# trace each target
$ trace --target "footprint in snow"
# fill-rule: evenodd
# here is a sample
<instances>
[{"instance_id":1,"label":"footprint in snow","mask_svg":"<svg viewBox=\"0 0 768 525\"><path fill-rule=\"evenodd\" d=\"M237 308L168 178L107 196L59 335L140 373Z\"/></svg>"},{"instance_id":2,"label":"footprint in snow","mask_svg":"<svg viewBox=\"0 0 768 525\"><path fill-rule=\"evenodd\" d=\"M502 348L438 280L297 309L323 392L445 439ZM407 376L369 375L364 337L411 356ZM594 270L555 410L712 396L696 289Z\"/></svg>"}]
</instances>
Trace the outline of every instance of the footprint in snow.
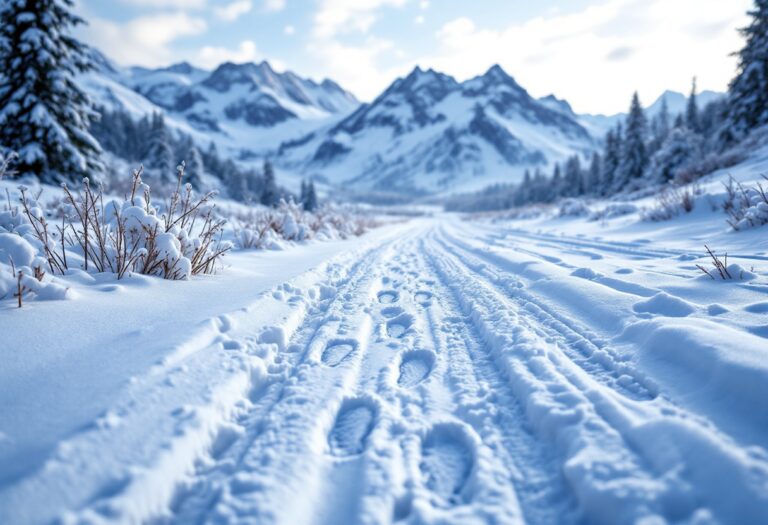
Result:
<instances>
[{"instance_id":1,"label":"footprint in snow","mask_svg":"<svg viewBox=\"0 0 768 525\"><path fill-rule=\"evenodd\" d=\"M383 304L389 304L397 302L399 297L397 292L391 291L383 291L378 294L378 301Z\"/></svg>"},{"instance_id":2,"label":"footprint in snow","mask_svg":"<svg viewBox=\"0 0 768 525\"><path fill-rule=\"evenodd\" d=\"M354 341L330 341L321 355L322 362L328 366L335 367L345 361L355 350L358 344Z\"/></svg>"},{"instance_id":3,"label":"footprint in snow","mask_svg":"<svg viewBox=\"0 0 768 525\"><path fill-rule=\"evenodd\" d=\"M396 317L404 312L402 308L394 306L396 307L388 307L381 309L381 313L385 318L390 319Z\"/></svg>"},{"instance_id":4,"label":"footprint in snow","mask_svg":"<svg viewBox=\"0 0 768 525\"><path fill-rule=\"evenodd\" d=\"M386 327L387 335L392 338L403 338L413 323L413 316L404 313L388 321Z\"/></svg>"},{"instance_id":5,"label":"footprint in snow","mask_svg":"<svg viewBox=\"0 0 768 525\"><path fill-rule=\"evenodd\" d=\"M418 303L425 306L430 304L432 297L432 293L425 291L418 291L414 296L414 300Z\"/></svg>"},{"instance_id":6,"label":"footprint in snow","mask_svg":"<svg viewBox=\"0 0 768 525\"><path fill-rule=\"evenodd\" d=\"M475 464L476 452L475 445L462 426L452 423L436 424L428 433L422 443L422 458L420 464L423 482L433 495L435 504L444 507L454 506L468 501L470 497L467 489L468 481Z\"/></svg>"},{"instance_id":7,"label":"footprint in snow","mask_svg":"<svg viewBox=\"0 0 768 525\"><path fill-rule=\"evenodd\" d=\"M367 439L375 425L377 414L377 408L371 400L362 398L345 399L337 415L333 428L330 433L328 441L331 454L338 457L347 457L360 454L365 450Z\"/></svg>"},{"instance_id":8,"label":"footprint in snow","mask_svg":"<svg viewBox=\"0 0 768 525\"><path fill-rule=\"evenodd\" d=\"M435 356L433 352L422 350L411 350L402 354L399 372L398 385L405 388L410 388L417 385L423 381L428 377L434 366Z\"/></svg>"}]
</instances>

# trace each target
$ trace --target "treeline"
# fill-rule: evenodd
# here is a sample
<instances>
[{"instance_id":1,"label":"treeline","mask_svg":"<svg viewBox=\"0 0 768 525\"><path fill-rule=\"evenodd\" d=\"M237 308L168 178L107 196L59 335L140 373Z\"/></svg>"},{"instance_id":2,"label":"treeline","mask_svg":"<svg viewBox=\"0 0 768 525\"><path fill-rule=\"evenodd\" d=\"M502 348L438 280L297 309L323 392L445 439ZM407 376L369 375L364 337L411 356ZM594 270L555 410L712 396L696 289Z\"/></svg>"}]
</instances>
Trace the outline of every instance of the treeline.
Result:
<instances>
[{"instance_id":1,"label":"treeline","mask_svg":"<svg viewBox=\"0 0 768 525\"><path fill-rule=\"evenodd\" d=\"M496 185L477 194L453 199L447 207L454 210L475 211L499 210L534 204L552 203L564 198L582 197L608 197L674 181L687 182L719 168L723 160L716 152L722 149L722 138L720 134L727 117L725 100L712 101L700 110L697 105L695 82L685 112L674 116L670 115L665 99L658 114L649 120L636 93L633 97L629 113L624 121L619 123L605 135L601 150L594 153L586 162L577 154L555 165L551 173L545 173L540 169L526 170L520 185Z\"/></svg>"},{"instance_id":2,"label":"treeline","mask_svg":"<svg viewBox=\"0 0 768 525\"><path fill-rule=\"evenodd\" d=\"M716 170L733 164L742 159L726 151L744 139L755 129L768 124L768 2L758 1L750 14L752 23L741 31L747 43L739 53L739 69L725 97L698 108L695 79L685 112L674 116L670 115L665 100L658 114L649 119L642 107L637 93L633 95L628 116L605 136L600 150L587 160L575 155L562 164L556 164L551 173L546 174L539 169L525 172L522 182L516 185L498 185L473 195L465 195L451 200L447 205L448 209L468 211L496 210L541 203L551 203L563 198L586 196L593 197L606 197L670 183L687 183Z\"/></svg>"},{"instance_id":3,"label":"treeline","mask_svg":"<svg viewBox=\"0 0 768 525\"><path fill-rule=\"evenodd\" d=\"M719 131L727 118L725 102L719 100L707 104L703 110L698 110L695 83L685 112L671 117L665 99L658 114L649 120L641 106L637 93L633 96L629 113L624 121L608 132L603 142L602 151L597 152L584 164L579 156L573 156L561 165L556 163L552 174L548 177L538 171L526 173L521 184L515 190L513 205L520 206L527 204L552 202L562 198L585 196L604 197L635 191L646 187L664 184L674 180L684 182L691 181L718 167L717 154L704 155L706 151L721 151Z\"/></svg>"},{"instance_id":4,"label":"treeline","mask_svg":"<svg viewBox=\"0 0 768 525\"><path fill-rule=\"evenodd\" d=\"M166 186L174 184L175 167L183 160L186 164L186 181L197 190L211 189L206 182L212 176L219 180L230 197L243 202L260 203L267 206L276 206L281 199L291 199L304 205L304 209L311 211L318 207L317 197L313 182L302 182L301 194L297 196L277 184L274 169L269 160L265 160L262 169L244 169L230 159L222 157L213 141L204 149L200 149L188 135L170 130L162 115L158 113L135 120L131 114L121 110L111 111L101 108L101 118L91 123L90 132L105 150L131 163L144 165L146 180L151 184Z\"/></svg>"}]
</instances>

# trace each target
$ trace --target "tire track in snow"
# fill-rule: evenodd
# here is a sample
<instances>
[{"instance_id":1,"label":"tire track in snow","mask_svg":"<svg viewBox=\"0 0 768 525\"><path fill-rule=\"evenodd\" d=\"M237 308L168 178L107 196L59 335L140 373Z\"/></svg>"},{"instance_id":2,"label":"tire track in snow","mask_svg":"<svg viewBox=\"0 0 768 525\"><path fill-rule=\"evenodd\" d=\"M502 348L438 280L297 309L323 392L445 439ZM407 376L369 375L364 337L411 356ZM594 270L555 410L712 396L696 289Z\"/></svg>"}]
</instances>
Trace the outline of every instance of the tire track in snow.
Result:
<instances>
[{"instance_id":1,"label":"tire track in snow","mask_svg":"<svg viewBox=\"0 0 768 525\"><path fill-rule=\"evenodd\" d=\"M655 481L643 459L603 417L601 410L608 407L595 404L583 393L595 390L594 379L582 372L575 375L573 370L562 369L550 356L555 349L537 336L522 322L517 309L491 285L478 279L475 273L462 266L433 235L427 246L429 259L440 278L452 292L461 308L490 350L492 362L502 371L507 383L517 399L525 400L525 419L538 435L553 445L560 455L566 480L582 511L594 522L613 523L634 520L649 514L664 487ZM604 485L600 478L610 479L613 486ZM577 449L567 446L575 440L580 445ZM613 513L604 511L613 508Z\"/></svg>"},{"instance_id":2,"label":"tire track in snow","mask_svg":"<svg viewBox=\"0 0 768 525\"><path fill-rule=\"evenodd\" d=\"M530 328L546 339L560 342L561 348L570 360L599 382L629 399L646 401L655 399L658 394L657 387L647 378L628 364L620 361L605 343L594 334L578 326L575 321L566 319L555 313L543 302L527 291L516 278L501 274L489 268L486 262L497 267L499 263L494 256L473 251L455 238L449 246L449 241L443 238L439 241L447 252L452 256L471 273L483 275L493 288L502 287L505 291L508 298L519 306L518 313L528 318Z\"/></svg>"},{"instance_id":3,"label":"tire track in snow","mask_svg":"<svg viewBox=\"0 0 768 525\"><path fill-rule=\"evenodd\" d=\"M479 253L474 251L454 240L452 247L444 239L441 244L459 263L472 273L484 276L485 281L494 289L503 289L507 298L519 307L518 313L528 318L530 328L546 339L559 342L570 359L600 382L632 400L653 400L657 395L657 388L650 379L644 377L635 369L617 359L607 346L605 341L577 323L553 311L548 305L526 290L521 281L515 277L511 277L500 267L495 255ZM498 271L488 267L487 262L497 267Z\"/></svg>"},{"instance_id":4,"label":"tire track in snow","mask_svg":"<svg viewBox=\"0 0 768 525\"><path fill-rule=\"evenodd\" d=\"M507 467L507 475L512 478L525 520L530 523L576 523L575 501L568 489L554 454L529 432L522 406L483 343L481 337L463 314L447 283L435 266L434 254L423 242L421 250L429 259L429 272L439 276L435 291L440 303L431 310L431 323L435 332L441 334L439 344L449 363L449 375L457 393L458 415L477 429L486 444L492 448L502 464Z\"/></svg>"},{"instance_id":5,"label":"tire track in snow","mask_svg":"<svg viewBox=\"0 0 768 525\"><path fill-rule=\"evenodd\" d=\"M521 321L519 308L496 289L498 284L486 278L472 278L471 266L463 266L458 255L446 252L447 247L441 243L443 255L437 268L449 275L448 281L463 298L463 306L472 316L487 341L494 347L497 359L508 368L511 382L529 398L530 419L545 433L571 433L570 442L579 444L580 451L566 450L564 466L566 475L590 521L612 523L653 515L663 516L671 520L691 519L700 512L709 513L710 509L730 515L733 511L749 521L768 513L763 505L766 496L744 477L744 464L752 464L749 475L768 483L768 466L765 453L752 447L742 447L701 416L680 409L661 396L649 404L615 396L612 390L595 385L589 377L574 372L572 361L561 359L562 354L546 350L547 346L536 334L535 327L524 322L512 330L507 328L518 324L510 313L517 313L517 321ZM728 499L723 499L718 488L723 483L732 488ZM618 514L606 514L604 510L612 506ZM610 488L603 481L609 479L614 487ZM716 478L722 481L713 485L711 481ZM595 497L599 497L600 505L595 505ZM584 461L591 456L597 461Z\"/></svg>"}]
</instances>

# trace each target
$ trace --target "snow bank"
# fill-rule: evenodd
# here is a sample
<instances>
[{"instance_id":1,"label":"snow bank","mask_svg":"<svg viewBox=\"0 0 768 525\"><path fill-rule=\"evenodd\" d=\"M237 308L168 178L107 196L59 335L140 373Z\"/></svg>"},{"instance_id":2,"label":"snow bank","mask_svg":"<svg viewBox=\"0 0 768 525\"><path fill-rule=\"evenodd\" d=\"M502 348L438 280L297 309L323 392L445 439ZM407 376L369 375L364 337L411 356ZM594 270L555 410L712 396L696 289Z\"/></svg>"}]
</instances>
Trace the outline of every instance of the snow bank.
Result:
<instances>
[{"instance_id":1,"label":"snow bank","mask_svg":"<svg viewBox=\"0 0 768 525\"><path fill-rule=\"evenodd\" d=\"M695 312L695 307L689 303L679 298L663 292L660 292L647 300L636 303L633 308L637 312L649 313L672 317L685 317Z\"/></svg>"}]
</instances>

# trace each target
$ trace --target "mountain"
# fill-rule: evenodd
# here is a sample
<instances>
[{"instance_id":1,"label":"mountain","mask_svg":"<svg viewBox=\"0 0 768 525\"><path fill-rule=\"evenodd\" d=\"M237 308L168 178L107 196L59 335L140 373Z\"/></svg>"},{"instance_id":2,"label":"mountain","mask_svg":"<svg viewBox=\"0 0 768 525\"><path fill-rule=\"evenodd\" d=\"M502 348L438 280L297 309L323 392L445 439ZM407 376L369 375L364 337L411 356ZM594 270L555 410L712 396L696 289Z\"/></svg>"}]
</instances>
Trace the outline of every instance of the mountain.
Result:
<instances>
[{"instance_id":1,"label":"mountain","mask_svg":"<svg viewBox=\"0 0 768 525\"><path fill-rule=\"evenodd\" d=\"M444 195L481 189L491 184L518 182L526 169L548 168L574 154L588 155L609 128L626 115L577 115L566 101L551 95L536 100L498 65L465 83L430 69L415 68L409 75L398 79L371 103L361 105L354 96L329 79L318 83L289 72L276 72L268 62L239 64L224 63L210 72L184 62L163 68L119 67L97 51L92 51L97 70L84 76L86 87L99 105L112 110L123 109L138 118L158 111L164 114L167 125L189 135L203 147L214 141L223 154L253 165L270 156L291 185L308 176L335 191L343 189L353 193L386 193L392 196ZM646 110L651 117L658 112L664 98L672 114L684 109L687 99L683 94L667 91ZM722 95L706 91L698 95L701 106Z\"/></svg>"},{"instance_id":2,"label":"mountain","mask_svg":"<svg viewBox=\"0 0 768 525\"><path fill-rule=\"evenodd\" d=\"M326 122L337 120L356 109L360 104L353 95L329 79L318 83L289 72L276 72L268 62L239 64L224 63L211 72L184 62L160 69L138 67L120 68L95 50L93 54L98 70L86 75L85 83L98 104L111 110L120 109L140 116L157 111L164 113L168 124L189 134L206 144L213 140L237 157L259 156L275 148L282 141L302 135Z\"/></svg>"},{"instance_id":3,"label":"mountain","mask_svg":"<svg viewBox=\"0 0 768 525\"><path fill-rule=\"evenodd\" d=\"M414 69L409 75L396 81L371 103L362 105L353 113L336 124L319 129L298 140L287 141L281 145L277 159L281 165L336 185L363 191L390 192L414 194L440 194L479 188L495 182L516 182L527 168L546 167L575 153L587 154L595 145L588 131L573 117L533 98L499 66L494 66L484 74L462 83L447 75L431 70Z\"/></svg>"}]
</instances>

